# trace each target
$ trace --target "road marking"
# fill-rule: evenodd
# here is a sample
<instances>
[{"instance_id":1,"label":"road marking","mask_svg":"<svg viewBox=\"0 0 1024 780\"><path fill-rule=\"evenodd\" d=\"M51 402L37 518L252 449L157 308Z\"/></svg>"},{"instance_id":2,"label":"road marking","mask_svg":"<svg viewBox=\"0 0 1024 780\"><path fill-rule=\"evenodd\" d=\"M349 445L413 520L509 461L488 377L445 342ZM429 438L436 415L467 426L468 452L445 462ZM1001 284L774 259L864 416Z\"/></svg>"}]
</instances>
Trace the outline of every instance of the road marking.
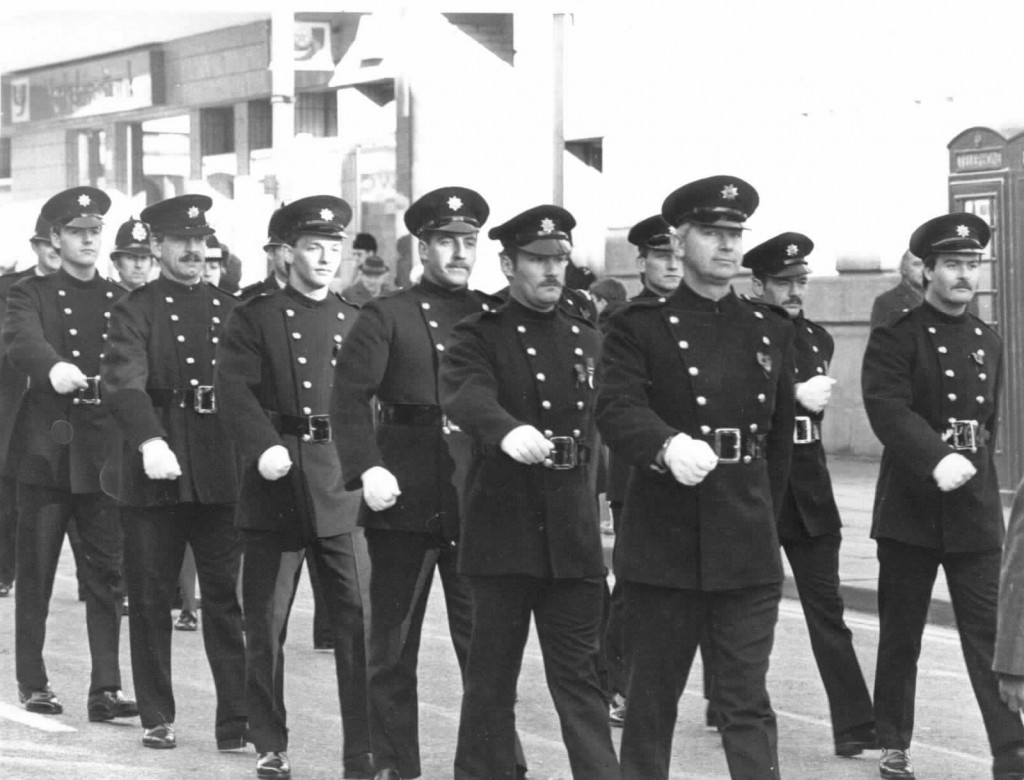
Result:
<instances>
[{"instance_id":1,"label":"road marking","mask_svg":"<svg viewBox=\"0 0 1024 780\"><path fill-rule=\"evenodd\" d=\"M59 721L53 719L53 717L29 712L19 707L0 702L0 718L20 723L39 730L53 733L68 732L76 732L77 729Z\"/></svg>"}]
</instances>

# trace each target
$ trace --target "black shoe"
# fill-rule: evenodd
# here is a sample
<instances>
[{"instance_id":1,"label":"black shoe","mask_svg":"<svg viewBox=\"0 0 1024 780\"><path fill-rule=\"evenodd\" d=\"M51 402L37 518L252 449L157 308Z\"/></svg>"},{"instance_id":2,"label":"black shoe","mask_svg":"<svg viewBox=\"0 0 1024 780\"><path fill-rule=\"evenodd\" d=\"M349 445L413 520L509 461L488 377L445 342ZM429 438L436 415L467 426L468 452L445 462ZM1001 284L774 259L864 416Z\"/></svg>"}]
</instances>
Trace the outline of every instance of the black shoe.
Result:
<instances>
[{"instance_id":1,"label":"black shoe","mask_svg":"<svg viewBox=\"0 0 1024 780\"><path fill-rule=\"evenodd\" d=\"M334 642L333 637L326 637L314 640L314 649L320 651L334 651Z\"/></svg>"},{"instance_id":2,"label":"black shoe","mask_svg":"<svg viewBox=\"0 0 1024 780\"><path fill-rule=\"evenodd\" d=\"M180 613L173 626L175 630L196 632L198 628L198 616L193 612L183 609Z\"/></svg>"},{"instance_id":3,"label":"black shoe","mask_svg":"<svg viewBox=\"0 0 1024 780\"><path fill-rule=\"evenodd\" d=\"M216 730L216 737L217 749L222 752L244 749L250 741L246 719L235 719L226 721L226 722Z\"/></svg>"},{"instance_id":4,"label":"black shoe","mask_svg":"<svg viewBox=\"0 0 1024 780\"><path fill-rule=\"evenodd\" d=\"M402 780L400 775L397 769L388 767L380 770L374 775L373 780Z\"/></svg>"},{"instance_id":5,"label":"black shoe","mask_svg":"<svg viewBox=\"0 0 1024 780\"><path fill-rule=\"evenodd\" d=\"M835 755L842 757L853 757L859 755L866 750L879 750L875 729L873 725L868 724L845 730L835 735Z\"/></svg>"},{"instance_id":6,"label":"black shoe","mask_svg":"<svg viewBox=\"0 0 1024 780\"><path fill-rule=\"evenodd\" d=\"M992 771L994 780L1024 780L1024 746L1015 746L997 752L994 756Z\"/></svg>"},{"instance_id":7,"label":"black shoe","mask_svg":"<svg viewBox=\"0 0 1024 780\"><path fill-rule=\"evenodd\" d=\"M19 685L19 700L27 711L42 714L54 715L63 713L62 703L48 686L44 689L29 691L22 690Z\"/></svg>"},{"instance_id":8,"label":"black shoe","mask_svg":"<svg viewBox=\"0 0 1024 780\"><path fill-rule=\"evenodd\" d=\"M879 763L879 773L881 778L903 780L915 780L916 776L910 758L908 751L901 749L895 749L883 748L883 753Z\"/></svg>"},{"instance_id":9,"label":"black shoe","mask_svg":"<svg viewBox=\"0 0 1024 780\"><path fill-rule=\"evenodd\" d=\"M120 614L123 616L129 616L130 611L127 594L122 597L120 608Z\"/></svg>"},{"instance_id":10,"label":"black shoe","mask_svg":"<svg viewBox=\"0 0 1024 780\"><path fill-rule=\"evenodd\" d=\"M286 780L291 777L290 766L286 753L282 752L259 753L256 765L256 773L258 778L273 778L277 780Z\"/></svg>"},{"instance_id":11,"label":"black shoe","mask_svg":"<svg viewBox=\"0 0 1024 780\"><path fill-rule=\"evenodd\" d=\"M369 752L344 758L344 769L343 778L354 780L370 780L374 775L372 756Z\"/></svg>"},{"instance_id":12,"label":"black shoe","mask_svg":"<svg viewBox=\"0 0 1024 780\"><path fill-rule=\"evenodd\" d=\"M12 588L12 584L5 582L0 582L0 597L5 597L9 596Z\"/></svg>"},{"instance_id":13,"label":"black shoe","mask_svg":"<svg viewBox=\"0 0 1024 780\"><path fill-rule=\"evenodd\" d=\"M151 728L145 728L142 740L143 746L155 749L172 749L176 747L176 739L172 724L167 723L163 723Z\"/></svg>"},{"instance_id":14,"label":"black shoe","mask_svg":"<svg viewBox=\"0 0 1024 780\"><path fill-rule=\"evenodd\" d=\"M627 703L625 698L619 694L615 694L609 706L609 722L612 727L623 727L625 721L627 709Z\"/></svg>"},{"instance_id":15,"label":"black shoe","mask_svg":"<svg viewBox=\"0 0 1024 780\"><path fill-rule=\"evenodd\" d=\"M116 718L129 718L138 716L139 712L136 702L125 697L122 691L120 689L113 691L105 691L89 696L87 704L89 721L94 722L110 721Z\"/></svg>"}]
</instances>

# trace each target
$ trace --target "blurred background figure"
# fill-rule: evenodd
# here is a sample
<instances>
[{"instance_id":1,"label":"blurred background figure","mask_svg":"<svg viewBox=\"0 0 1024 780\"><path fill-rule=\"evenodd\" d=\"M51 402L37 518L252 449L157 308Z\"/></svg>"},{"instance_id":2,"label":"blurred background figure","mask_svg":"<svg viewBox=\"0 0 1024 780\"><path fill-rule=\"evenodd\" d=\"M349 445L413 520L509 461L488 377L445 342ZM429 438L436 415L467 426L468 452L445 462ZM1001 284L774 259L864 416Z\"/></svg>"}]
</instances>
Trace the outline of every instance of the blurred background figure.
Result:
<instances>
[{"instance_id":1,"label":"blurred background figure","mask_svg":"<svg viewBox=\"0 0 1024 780\"><path fill-rule=\"evenodd\" d=\"M893 288L877 296L873 303L870 319L870 326L872 330L878 327L891 325L904 314L919 305L924 297L923 274L923 262L908 249L902 257L899 270L901 275L901 281Z\"/></svg>"},{"instance_id":2,"label":"blurred background figure","mask_svg":"<svg viewBox=\"0 0 1024 780\"><path fill-rule=\"evenodd\" d=\"M220 289L224 271L225 248L214 235L206 236L206 250L201 277L203 281Z\"/></svg>"},{"instance_id":3,"label":"blurred background figure","mask_svg":"<svg viewBox=\"0 0 1024 780\"><path fill-rule=\"evenodd\" d=\"M355 305L360 306L384 292L390 292L392 288L385 282L389 269L384 260L378 256L372 255L360 263L356 279L354 283L344 288L341 293L344 298Z\"/></svg>"}]
</instances>

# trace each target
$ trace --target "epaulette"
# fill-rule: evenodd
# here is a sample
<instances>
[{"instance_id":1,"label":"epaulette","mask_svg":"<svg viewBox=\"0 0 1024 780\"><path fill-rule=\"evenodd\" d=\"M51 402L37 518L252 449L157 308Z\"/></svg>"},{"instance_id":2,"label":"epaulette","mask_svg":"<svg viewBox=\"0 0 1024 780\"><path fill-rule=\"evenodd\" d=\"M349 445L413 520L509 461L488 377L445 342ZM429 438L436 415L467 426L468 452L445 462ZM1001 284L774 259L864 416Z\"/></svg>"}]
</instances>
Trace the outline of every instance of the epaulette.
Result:
<instances>
[{"instance_id":1,"label":"epaulette","mask_svg":"<svg viewBox=\"0 0 1024 780\"><path fill-rule=\"evenodd\" d=\"M343 302L357 309L361 308L360 304L345 297L341 291L330 291L330 294L334 295Z\"/></svg>"},{"instance_id":2,"label":"epaulette","mask_svg":"<svg viewBox=\"0 0 1024 780\"><path fill-rule=\"evenodd\" d=\"M788 321L790 319L787 311L783 307L761 300L751 298L745 295L741 295L740 300L745 303L756 309L768 312L781 318Z\"/></svg>"},{"instance_id":3,"label":"epaulette","mask_svg":"<svg viewBox=\"0 0 1024 780\"><path fill-rule=\"evenodd\" d=\"M657 308L663 306L668 302L668 298L664 296L644 296L637 297L624 301L620 309L623 312L649 308Z\"/></svg>"},{"instance_id":4,"label":"epaulette","mask_svg":"<svg viewBox=\"0 0 1024 780\"><path fill-rule=\"evenodd\" d=\"M980 325L984 327L993 334L999 338L1002 339L998 332L990 325L976 315L968 311L968 315L975 324Z\"/></svg>"},{"instance_id":5,"label":"epaulette","mask_svg":"<svg viewBox=\"0 0 1024 780\"><path fill-rule=\"evenodd\" d=\"M403 293L409 292L412 288L393 288L395 289L382 290L380 294L375 297L380 298L390 298L395 297Z\"/></svg>"}]
</instances>

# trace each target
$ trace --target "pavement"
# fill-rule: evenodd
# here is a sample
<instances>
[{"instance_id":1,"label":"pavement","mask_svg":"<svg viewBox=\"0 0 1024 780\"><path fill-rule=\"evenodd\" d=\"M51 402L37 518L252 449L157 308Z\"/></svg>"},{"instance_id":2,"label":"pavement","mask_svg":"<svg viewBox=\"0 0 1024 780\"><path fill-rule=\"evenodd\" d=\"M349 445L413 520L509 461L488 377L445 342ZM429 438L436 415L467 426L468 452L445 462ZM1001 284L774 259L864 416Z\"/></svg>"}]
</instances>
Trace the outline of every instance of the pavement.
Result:
<instances>
[{"instance_id":1,"label":"pavement","mask_svg":"<svg viewBox=\"0 0 1024 780\"><path fill-rule=\"evenodd\" d=\"M838 456L832 455L828 460L835 495L843 525L843 541L840 551L840 569L841 593L847 608L877 615L877 591L878 567L875 542L870 537L872 508L880 460ZM955 622L944 573L940 567L935 583L929 615L929 623L954 628ZM784 597L798 599L796 587L786 557L782 554L785 570ZM614 537L606 534L603 538L607 565L611 567L611 553Z\"/></svg>"}]
</instances>

